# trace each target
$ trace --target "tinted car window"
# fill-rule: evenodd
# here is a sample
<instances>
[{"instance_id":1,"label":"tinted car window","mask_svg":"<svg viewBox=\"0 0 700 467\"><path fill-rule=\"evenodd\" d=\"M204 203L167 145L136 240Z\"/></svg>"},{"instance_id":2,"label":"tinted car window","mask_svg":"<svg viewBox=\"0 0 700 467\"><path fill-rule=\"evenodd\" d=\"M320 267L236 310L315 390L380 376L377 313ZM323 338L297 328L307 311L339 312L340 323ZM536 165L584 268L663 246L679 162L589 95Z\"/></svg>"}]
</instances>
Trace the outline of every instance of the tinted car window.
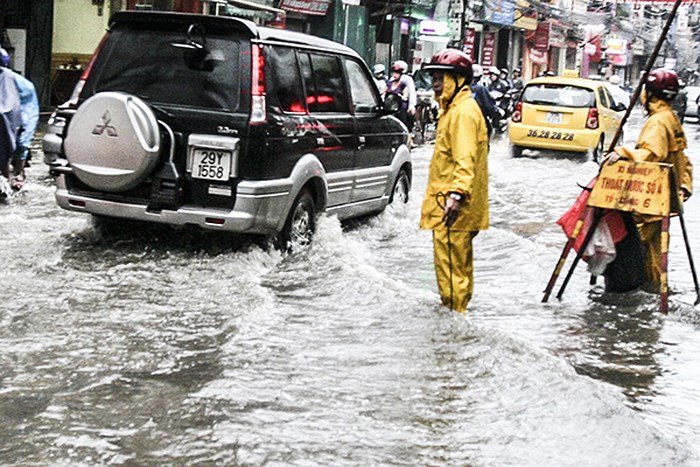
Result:
<instances>
[{"instance_id":1,"label":"tinted car window","mask_svg":"<svg viewBox=\"0 0 700 467\"><path fill-rule=\"evenodd\" d=\"M522 102L543 105L551 105L571 107L595 107L595 95L593 90L579 87L559 84L534 84L526 86L522 96Z\"/></svg>"},{"instance_id":2,"label":"tinted car window","mask_svg":"<svg viewBox=\"0 0 700 467\"><path fill-rule=\"evenodd\" d=\"M355 61L346 59L345 64L347 75L349 80L350 90L353 105L355 113L367 113L376 111L379 104L376 95L372 90L374 83L369 81L366 73L361 65Z\"/></svg>"},{"instance_id":3,"label":"tinted car window","mask_svg":"<svg viewBox=\"0 0 700 467\"><path fill-rule=\"evenodd\" d=\"M112 32L100 55L107 58L100 61L90 77L90 85L94 86L94 92L109 91L119 91L135 95L154 103L159 103L224 110L237 110L240 102L240 44L234 37L206 36L206 49L198 50L186 46L187 40L184 34L170 31L129 30L125 31L116 30Z\"/></svg>"},{"instance_id":4,"label":"tinted car window","mask_svg":"<svg viewBox=\"0 0 700 467\"><path fill-rule=\"evenodd\" d=\"M294 49L283 47L268 47L265 74L269 81L268 97L271 108L286 112L299 113L306 113L306 108L300 74Z\"/></svg>"},{"instance_id":5,"label":"tinted car window","mask_svg":"<svg viewBox=\"0 0 700 467\"><path fill-rule=\"evenodd\" d=\"M308 108L310 112L349 112L349 106L338 58L333 56L312 54L300 54L300 65L306 89Z\"/></svg>"}]
</instances>

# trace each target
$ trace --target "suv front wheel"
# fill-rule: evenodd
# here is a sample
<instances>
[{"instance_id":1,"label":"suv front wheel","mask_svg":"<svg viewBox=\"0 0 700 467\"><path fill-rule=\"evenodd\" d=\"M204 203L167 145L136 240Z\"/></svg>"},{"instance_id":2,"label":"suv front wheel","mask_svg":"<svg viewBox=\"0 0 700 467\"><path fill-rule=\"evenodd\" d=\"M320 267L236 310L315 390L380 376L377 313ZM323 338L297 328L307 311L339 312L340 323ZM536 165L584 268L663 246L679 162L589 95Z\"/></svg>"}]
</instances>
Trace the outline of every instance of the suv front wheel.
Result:
<instances>
[{"instance_id":1,"label":"suv front wheel","mask_svg":"<svg viewBox=\"0 0 700 467\"><path fill-rule=\"evenodd\" d=\"M277 248L284 252L290 252L306 246L310 244L316 228L316 216L315 203L312 194L307 190L303 190L298 196L293 204L282 231L278 235L275 243Z\"/></svg>"}]
</instances>

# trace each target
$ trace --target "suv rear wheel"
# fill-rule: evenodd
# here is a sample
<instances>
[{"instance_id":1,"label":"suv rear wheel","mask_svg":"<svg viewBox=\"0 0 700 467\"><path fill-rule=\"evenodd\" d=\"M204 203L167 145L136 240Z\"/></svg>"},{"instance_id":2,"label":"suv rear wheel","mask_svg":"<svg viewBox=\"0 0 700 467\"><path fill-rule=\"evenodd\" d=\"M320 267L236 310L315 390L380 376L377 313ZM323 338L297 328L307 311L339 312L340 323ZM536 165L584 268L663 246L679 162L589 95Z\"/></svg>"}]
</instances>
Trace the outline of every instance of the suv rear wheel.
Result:
<instances>
[{"instance_id":1,"label":"suv rear wheel","mask_svg":"<svg viewBox=\"0 0 700 467\"><path fill-rule=\"evenodd\" d=\"M316 219L315 202L309 190L303 190L298 196L293 204L283 229L278 235L275 243L277 248L284 252L290 252L306 246L310 244L316 228Z\"/></svg>"}]
</instances>

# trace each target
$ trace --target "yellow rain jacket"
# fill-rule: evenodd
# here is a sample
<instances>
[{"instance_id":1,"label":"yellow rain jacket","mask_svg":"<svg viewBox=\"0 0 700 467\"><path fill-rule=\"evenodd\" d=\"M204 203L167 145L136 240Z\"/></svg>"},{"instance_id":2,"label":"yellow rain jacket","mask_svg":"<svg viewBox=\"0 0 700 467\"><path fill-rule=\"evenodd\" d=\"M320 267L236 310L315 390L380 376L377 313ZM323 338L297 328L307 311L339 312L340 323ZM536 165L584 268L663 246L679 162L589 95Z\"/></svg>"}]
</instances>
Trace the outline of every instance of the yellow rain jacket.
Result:
<instances>
[{"instance_id":1,"label":"yellow rain jacket","mask_svg":"<svg viewBox=\"0 0 700 467\"><path fill-rule=\"evenodd\" d=\"M448 102L458 85L451 74L445 74L441 105L441 114L438 124L434 153L430 164L428 183L421 211L420 228L433 230L434 260L437 282L442 303L457 312L465 312L473 292L473 255L472 240L480 230L485 230L489 224L488 199L488 135L485 120L478 105L472 97L468 85L461 89L452 101ZM442 220L446 198L451 191L467 196L462 203L458 216L449 231Z\"/></svg>"},{"instance_id":2,"label":"yellow rain jacket","mask_svg":"<svg viewBox=\"0 0 700 467\"><path fill-rule=\"evenodd\" d=\"M427 187L421 211L420 229L441 230L446 229L442 220L444 210L440 207L446 200L435 198L438 193L456 192L467 196L468 204L462 206L459 216L451 228L452 231L476 231L488 229L489 223L488 192L488 133L483 115L468 86L462 88L449 105L445 107L449 98L458 86L451 74L445 74L443 91L440 99L441 113L438 123L433 157L430 164Z\"/></svg>"},{"instance_id":3,"label":"yellow rain jacket","mask_svg":"<svg viewBox=\"0 0 700 467\"><path fill-rule=\"evenodd\" d=\"M653 97L648 105L650 115L643 127L634 150L630 150L623 147L616 149L624 158L636 161L645 161L672 164L675 168L678 188L682 188L692 194L692 164L684 152L687 147L687 141L682 127L670 104L663 100ZM663 292L660 287L665 286L667 282L663 268L663 254L668 252L668 236L662 236L661 217L646 215L636 215L635 217L641 240L645 247L646 265L646 289ZM649 96L642 95L643 101Z\"/></svg>"},{"instance_id":4,"label":"yellow rain jacket","mask_svg":"<svg viewBox=\"0 0 700 467\"><path fill-rule=\"evenodd\" d=\"M650 115L643 127L636 144L636 149L630 150L623 148L618 149L624 157L636 161L658 162L671 164L675 167L679 188L683 188L692 194L692 164L684 152L687 147L687 141L683 129L670 104L664 100L653 98L649 104Z\"/></svg>"}]
</instances>

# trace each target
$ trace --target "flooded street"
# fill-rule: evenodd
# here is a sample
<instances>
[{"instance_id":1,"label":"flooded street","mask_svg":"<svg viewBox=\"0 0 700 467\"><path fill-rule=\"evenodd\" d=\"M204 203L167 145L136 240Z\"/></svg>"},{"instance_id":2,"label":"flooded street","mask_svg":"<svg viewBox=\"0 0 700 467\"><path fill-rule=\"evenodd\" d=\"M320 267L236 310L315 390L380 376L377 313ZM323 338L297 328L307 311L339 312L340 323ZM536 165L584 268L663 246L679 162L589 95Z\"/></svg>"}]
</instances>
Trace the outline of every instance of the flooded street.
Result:
<instances>
[{"instance_id":1,"label":"flooded street","mask_svg":"<svg viewBox=\"0 0 700 467\"><path fill-rule=\"evenodd\" d=\"M510 157L506 140L493 143L490 159L491 228L475 239L475 293L467 318L440 308L433 271L431 233L416 228L432 147L423 145L414 151L414 182L409 205L389 208L381 215L342 226L333 218L323 217L311 249L288 257L227 236L137 224L109 232L95 229L86 215L64 211L55 206L53 182L36 153L25 192L0 207L0 278L4 286L0 324L0 465L334 465L692 466L700 464L700 316L679 224L673 219L669 257L670 315L658 314L658 297L641 292L614 296L590 285L584 264L579 265L562 300L541 304L542 292L567 239L555 222L597 171L597 164L572 157ZM700 261L700 195L686 205L686 221L696 259ZM700 173L700 124L685 122L691 157ZM641 127L637 120L626 131L626 142L633 142Z\"/></svg>"}]
</instances>

